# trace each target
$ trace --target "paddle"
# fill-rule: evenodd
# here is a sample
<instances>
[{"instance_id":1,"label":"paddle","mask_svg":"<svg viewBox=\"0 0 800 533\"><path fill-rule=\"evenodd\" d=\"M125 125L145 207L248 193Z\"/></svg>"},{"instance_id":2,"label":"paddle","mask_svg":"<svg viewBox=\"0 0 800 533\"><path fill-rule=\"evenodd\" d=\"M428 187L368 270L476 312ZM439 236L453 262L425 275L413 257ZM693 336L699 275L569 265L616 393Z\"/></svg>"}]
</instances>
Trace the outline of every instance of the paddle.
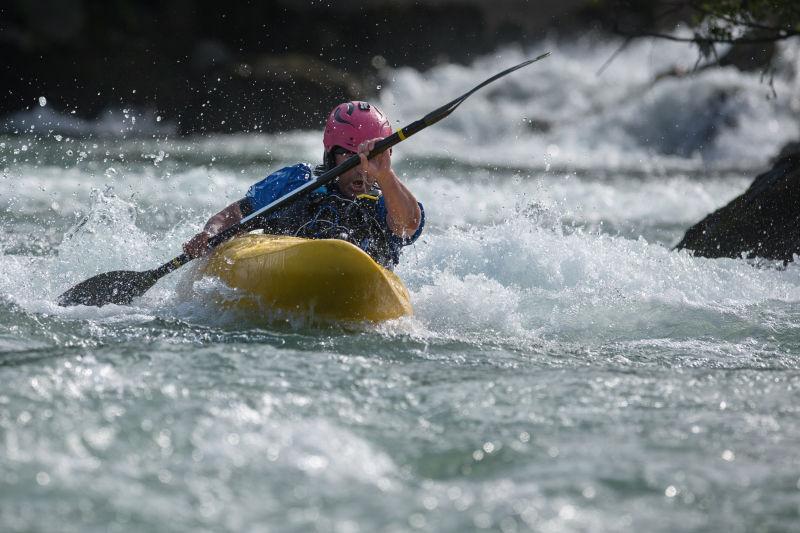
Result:
<instances>
[{"instance_id":1,"label":"paddle","mask_svg":"<svg viewBox=\"0 0 800 533\"><path fill-rule=\"evenodd\" d=\"M189 262L192 258L185 254L181 255L154 269L142 272L134 271L116 271L100 274L82 282L63 293L58 299L58 304L62 306L82 305L101 306L111 303L123 305L142 295L148 290L162 277ZM256 217L269 214L307 193L327 184L343 173L359 165L361 160L356 154L345 161L251 214L208 240L211 249L241 232L247 231ZM549 52L498 73L462 95L425 116L376 143L368 158L372 158L409 137L445 118L470 96L483 87L502 77L548 56Z\"/></svg>"}]
</instances>

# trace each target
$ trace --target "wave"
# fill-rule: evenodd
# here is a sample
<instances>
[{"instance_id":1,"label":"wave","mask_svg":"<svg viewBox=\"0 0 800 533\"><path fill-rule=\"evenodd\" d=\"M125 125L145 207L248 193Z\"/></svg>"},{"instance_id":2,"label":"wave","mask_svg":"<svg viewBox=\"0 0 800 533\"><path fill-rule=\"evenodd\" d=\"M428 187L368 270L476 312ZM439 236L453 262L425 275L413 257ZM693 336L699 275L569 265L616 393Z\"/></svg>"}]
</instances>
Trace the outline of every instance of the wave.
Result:
<instances>
[{"instance_id":1,"label":"wave","mask_svg":"<svg viewBox=\"0 0 800 533\"><path fill-rule=\"evenodd\" d=\"M696 338L711 334L722 341L746 331L767 333L778 323L788 328L799 320L791 306L800 299L800 269L793 265L786 268L758 267L741 260L698 258L657 243L610 234L565 223L565 213L557 203L546 209L532 210L508 205L506 217L479 225L441 226L425 234L416 245L406 251L398 272L410 289L416 316L379 328L386 333L465 342L534 345L554 341L585 345L610 341L637 341L656 338ZM165 317L213 326L231 326L231 316L209 311L204 303L181 300L176 287L189 273L180 271L166 277L131 307L61 308L55 304L55 297L74 283L99 272L117 269L151 269L173 255L194 229L182 225L165 234L148 234L137 227L135 206L116 197L97 192L91 213L68 234L54 256L0 255L0 292L7 301L30 313L38 313L64 320L84 320L117 323Z\"/></svg>"},{"instance_id":2,"label":"wave","mask_svg":"<svg viewBox=\"0 0 800 533\"><path fill-rule=\"evenodd\" d=\"M739 336L743 330L768 334L777 318L789 326L798 319L796 312L766 320L762 306L800 301L800 269L795 266L784 268L757 267L741 260L700 258L640 239L631 239L577 229L567 230L521 216L496 225L469 229L453 228L443 234L428 237L424 244L409 254L397 273L409 284L420 328L464 340L491 338L494 331L495 340L514 338L530 341L556 340L591 344L613 340L714 336L720 339Z\"/></svg>"}]
</instances>

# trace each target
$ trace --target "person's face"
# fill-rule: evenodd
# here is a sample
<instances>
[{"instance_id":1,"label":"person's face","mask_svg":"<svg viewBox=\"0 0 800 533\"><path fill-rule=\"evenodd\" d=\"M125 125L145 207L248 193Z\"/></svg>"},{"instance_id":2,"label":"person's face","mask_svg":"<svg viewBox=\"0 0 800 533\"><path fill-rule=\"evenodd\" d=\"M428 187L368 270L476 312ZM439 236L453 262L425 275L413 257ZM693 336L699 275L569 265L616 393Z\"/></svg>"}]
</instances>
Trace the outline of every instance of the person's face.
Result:
<instances>
[{"instance_id":1,"label":"person's face","mask_svg":"<svg viewBox=\"0 0 800 533\"><path fill-rule=\"evenodd\" d=\"M366 193L374 187L375 180L370 177L361 171L358 166L338 176L337 185L341 193L350 198L354 198L359 195ZM334 154L336 165L340 164L354 154L345 150L340 148L336 148Z\"/></svg>"}]
</instances>

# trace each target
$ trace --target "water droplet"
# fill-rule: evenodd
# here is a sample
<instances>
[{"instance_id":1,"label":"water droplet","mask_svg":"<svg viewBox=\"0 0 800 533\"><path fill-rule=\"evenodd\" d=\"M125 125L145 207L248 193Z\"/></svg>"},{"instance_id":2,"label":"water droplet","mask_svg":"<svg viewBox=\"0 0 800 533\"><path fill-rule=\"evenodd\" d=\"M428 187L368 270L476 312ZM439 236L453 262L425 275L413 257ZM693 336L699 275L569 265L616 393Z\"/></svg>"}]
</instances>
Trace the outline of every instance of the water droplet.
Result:
<instances>
[{"instance_id":1,"label":"water droplet","mask_svg":"<svg viewBox=\"0 0 800 533\"><path fill-rule=\"evenodd\" d=\"M559 511L559 517L565 520L571 520L575 518L577 514L576 508L570 505L564 505Z\"/></svg>"},{"instance_id":2,"label":"water droplet","mask_svg":"<svg viewBox=\"0 0 800 533\"><path fill-rule=\"evenodd\" d=\"M425 516L420 513L414 513L409 517L408 521L412 528L417 529L421 529L425 527L427 523Z\"/></svg>"},{"instance_id":3,"label":"water droplet","mask_svg":"<svg viewBox=\"0 0 800 533\"><path fill-rule=\"evenodd\" d=\"M382 86L380 84L376 86L376 88L377 90L381 90Z\"/></svg>"},{"instance_id":4,"label":"water droplet","mask_svg":"<svg viewBox=\"0 0 800 533\"><path fill-rule=\"evenodd\" d=\"M729 450L724 450L721 455L722 459L729 462L733 461L735 459L735 455L733 451Z\"/></svg>"},{"instance_id":5,"label":"water droplet","mask_svg":"<svg viewBox=\"0 0 800 533\"><path fill-rule=\"evenodd\" d=\"M478 513L473 519L475 526L481 529L488 529L491 525L491 516L487 513Z\"/></svg>"},{"instance_id":6,"label":"water droplet","mask_svg":"<svg viewBox=\"0 0 800 533\"><path fill-rule=\"evenodd\" d=\"M372 58L371 63L373 67L377 69L381 69L386 67L387 63L386 59L382 56L381 55L377 55Z\"/></svg>"},{"instance_id":7,"label":"water droplet","mask_svg":"<svg viewBox=\"0 0 800 533\"><path fill-rule=\"evenodd\" d=\"M38 102L41 107L45 107L47 103L47 101L46 97L42 96L41 95L38 99Z\"/></svg>"}]
</instances>

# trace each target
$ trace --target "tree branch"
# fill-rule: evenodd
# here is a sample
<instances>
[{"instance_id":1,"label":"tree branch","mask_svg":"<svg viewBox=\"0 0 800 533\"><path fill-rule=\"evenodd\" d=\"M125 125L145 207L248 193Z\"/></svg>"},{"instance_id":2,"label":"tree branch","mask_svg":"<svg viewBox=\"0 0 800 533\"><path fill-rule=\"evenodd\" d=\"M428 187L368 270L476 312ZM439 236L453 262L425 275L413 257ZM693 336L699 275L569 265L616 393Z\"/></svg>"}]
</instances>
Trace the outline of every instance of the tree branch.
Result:
<instances>
[{"instance_id":1,"label":"tree branch","mask_svg":"<svg viewBox=\"0 0 800 533\"><path fill-rule=\"evenodd\" d=\"M760 37L745 37L735 38L713 37L705 37L698 34L690 38L671 35L658 32L646 31L632 33L618 30L618 34L630 39L640 37L650 37L663 39L678 42L682 42L700 44L753 44L773 42L785 40L794 37L800 36L800 32L794 31L779 35Z\"/></svg>"}]
</instances>

